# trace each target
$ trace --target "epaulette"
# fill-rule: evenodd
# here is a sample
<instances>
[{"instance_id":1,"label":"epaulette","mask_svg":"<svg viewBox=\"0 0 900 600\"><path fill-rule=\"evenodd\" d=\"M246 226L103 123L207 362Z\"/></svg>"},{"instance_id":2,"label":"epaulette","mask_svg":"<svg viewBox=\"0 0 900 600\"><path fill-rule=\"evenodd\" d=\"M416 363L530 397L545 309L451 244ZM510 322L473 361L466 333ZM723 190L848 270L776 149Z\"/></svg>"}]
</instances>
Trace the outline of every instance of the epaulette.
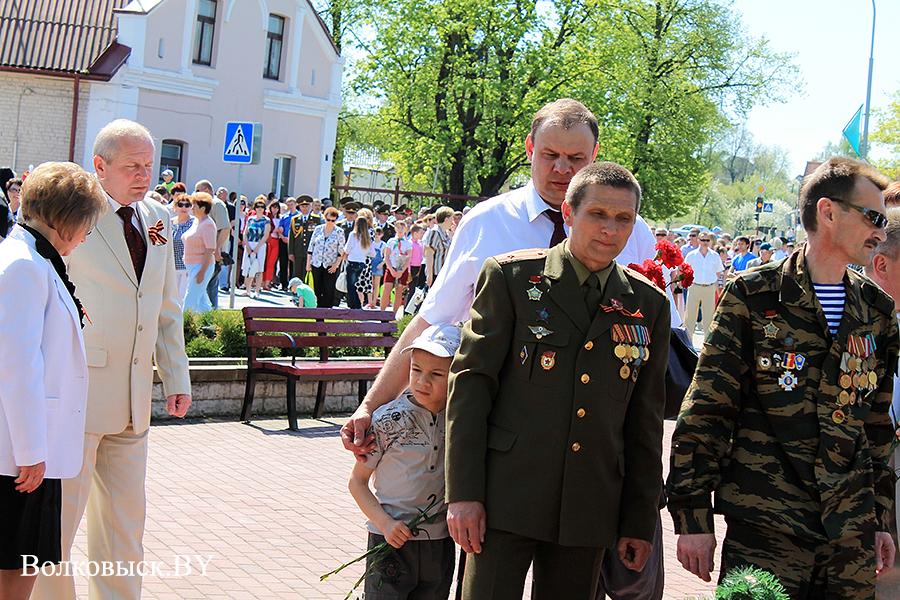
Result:
<instances>
[{"instance_id":1,"label":"epaulette","mask_svg":"<svg viewBox=\"0 0 900 600\"><path fill-rule=\"evenodd\" d=\"M849 269L851 280L855 278L859 279L861 296L865 302L885 314L891 316L895 315L895 303L891 297L875 283L865 276L855 272Z\"/></svg>"},{"instance_id":2,"label":"epaulette","mask_svg":"<svg viewBox=\"0 0 900 600\"><path fill-rule=\"evenodd\" d=\"M523 249L495 256L494 259L500 264L524 260L531 260L544 258L547 254L547 249L533 248L531 249Z\"/></svg>"},{"instance_id":3,"label":"epaulette","mask_svg":"<svg viewBox=\"0 0 900 600\"><path fill-rule=\"evenodd\" d=\"M623 271L630 277L638 281L647 285L648 287L653 289L665 296L667 294L661 289L652 281L642 274L626 266L622 266Z\"/></svg>"}]
</instances>

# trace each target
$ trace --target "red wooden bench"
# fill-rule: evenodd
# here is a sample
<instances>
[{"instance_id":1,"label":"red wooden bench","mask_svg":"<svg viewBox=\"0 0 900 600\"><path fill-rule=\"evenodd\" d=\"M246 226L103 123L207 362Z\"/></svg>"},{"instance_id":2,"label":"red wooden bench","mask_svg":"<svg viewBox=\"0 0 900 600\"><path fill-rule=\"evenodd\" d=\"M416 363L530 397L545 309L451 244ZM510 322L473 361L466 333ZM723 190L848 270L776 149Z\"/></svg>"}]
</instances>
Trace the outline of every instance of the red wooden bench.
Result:
<instances>
[{"instance_id":1,"label":"red wooden bench","mask_svg":"<svg viewBox=\"0 0 900 600\"><path fill-rule=\"evenodd\" d=\"M343 358L329 360L329 348L346 347L384 347L387 354L396 342L397 323L391 311L353 310L326 308L248 307L242 309L247 337L248 367L245 395L240 418L244 422L249 422L257 376L261 374L271 374L285 377L287 381L287 410L290 430L297 430L296 399L296 385L298 381L318 381L318 387L314 412L314 418L321 418L324 409L325 382L337 380L359 380L358 396L360 403L364 399L368 382L376 378L384 364L384 360ZM258 349L267 347L290 348L292 353L290 364L257 357ZM303 347L318 347L319 360L296 360L296 350Z\"/></svg>"}]
</instances>

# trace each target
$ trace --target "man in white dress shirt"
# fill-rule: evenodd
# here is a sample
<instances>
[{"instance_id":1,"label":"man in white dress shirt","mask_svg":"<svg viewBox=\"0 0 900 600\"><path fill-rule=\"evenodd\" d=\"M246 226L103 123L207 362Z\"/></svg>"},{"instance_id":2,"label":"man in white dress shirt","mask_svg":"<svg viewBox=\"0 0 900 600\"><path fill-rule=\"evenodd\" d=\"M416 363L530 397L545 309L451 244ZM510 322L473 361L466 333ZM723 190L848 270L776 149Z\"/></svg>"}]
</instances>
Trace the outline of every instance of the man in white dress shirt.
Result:
<instances>
[{"instance_id":1,"label":"man in white dress shirt","mask_svg":"<svg viewBox=\"0 0 900 600\"><path fill-rule=\"evenodd\" d=\"M699 236L699 248L688 253L684 258L685 262L691 265L694 270L694 282L689 291L686 302L685 317L685 327L689 335L693 335L697 320L698 309L702 309L702 329L705 333L709 329L714 311L719 278L724 271L724 266L718 253L710 250L711 236L710 232L701 232Z\"/></svg>"},{"instance_id":2,"label":"man in white dress shirt","mask_svg":"<svg viewBox=\"0 0 900 600\"><path fill-rule=\"evenodd\" d=\"M876 283L894 299L896 309L900 312L900 207L894 207L887 210L888 223L885 229L885 241L880 243L874 251L872 260L864 269L865 274ZM893 398L891 410L891 416L894 424L898 425L900 421L900 378L895 374ZM900 447L894 453L892 466L896 470L900 465ZM900 481L897 481L896 493L900 497ZM900 521L900 504L897 508L898 523Z\"/></svg>"}]
</instances>

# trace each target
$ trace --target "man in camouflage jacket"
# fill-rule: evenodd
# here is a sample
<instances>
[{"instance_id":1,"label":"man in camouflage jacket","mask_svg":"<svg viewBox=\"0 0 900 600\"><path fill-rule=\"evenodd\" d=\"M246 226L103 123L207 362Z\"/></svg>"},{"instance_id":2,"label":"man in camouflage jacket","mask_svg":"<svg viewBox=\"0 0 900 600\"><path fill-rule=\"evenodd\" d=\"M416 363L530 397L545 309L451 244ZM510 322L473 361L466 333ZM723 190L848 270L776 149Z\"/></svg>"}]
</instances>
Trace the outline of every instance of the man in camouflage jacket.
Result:
<instances>
[{"instance_id":1,"label":"man in camouflage jacket","mask_svg":"<svg viewBox=\"0 0 900 600\"><path fill-rule=\"evenodd\" d=\"M725 288L674 433L667 493L678 539L678 558L684 567L709 582L714 547L713 512L724 514L727 526L719 577L735 566L751 564L774 572L792 598L875 598L875 577L893 565L894 547L889 534L889 513L893 505L893 480L887 461L893 435L889 411L900 344L892 300L880 288L845 265L868 263L875 245L884 240L884 177L863 163L839 157L824 163L809 177L801 194L802 219L810 241L787 259L742 273ZM843 283L844 305L837 331L833 335L814 285Z\"/></svg>"}]
</instances>

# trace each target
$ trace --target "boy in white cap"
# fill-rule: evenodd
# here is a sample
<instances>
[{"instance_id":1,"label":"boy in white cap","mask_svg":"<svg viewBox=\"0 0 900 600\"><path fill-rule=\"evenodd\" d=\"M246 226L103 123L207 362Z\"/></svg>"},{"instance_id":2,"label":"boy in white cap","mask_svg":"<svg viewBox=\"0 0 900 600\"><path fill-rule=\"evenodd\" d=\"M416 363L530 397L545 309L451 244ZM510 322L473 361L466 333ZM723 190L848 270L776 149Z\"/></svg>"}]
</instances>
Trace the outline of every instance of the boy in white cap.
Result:
<instances>
[{"instance_id":1,"label":"boy in white cap","mask_svg":"<svg viewBox=\"0 0 900 600\"><path fill-rule=\"evenodd\" d=\"M348 488L359 507L368 518L369 550L385 540L396 549L380 562L365 583L365 598L406 598L414 591L417 598L446 599L449 595L454 567L455 547L442 513L432 524L420 523L421 532L414 538L406 524L436 498L437 502L427 513L433 515L444 510L444 452L445 412L450 364L460 342L460 329L450 324L439 324L428 327L405 351L412 352L409 376L409 392L374 411L370 433L375 433L376 448L365 463L355 461Z\"/></svg>"},{"instance_id":2,"label":"boy in white cap","mask_svg":"<svg viewBox=\"0 0 900 600\"><path fill-rule=\"evenodd\" d=\"M317 308L317 302L314 289L297 277L293 277L288 284L288 289L292 296L292 301L294 305L300 307L313 308Z\"/></svg>"}]
</instances>

